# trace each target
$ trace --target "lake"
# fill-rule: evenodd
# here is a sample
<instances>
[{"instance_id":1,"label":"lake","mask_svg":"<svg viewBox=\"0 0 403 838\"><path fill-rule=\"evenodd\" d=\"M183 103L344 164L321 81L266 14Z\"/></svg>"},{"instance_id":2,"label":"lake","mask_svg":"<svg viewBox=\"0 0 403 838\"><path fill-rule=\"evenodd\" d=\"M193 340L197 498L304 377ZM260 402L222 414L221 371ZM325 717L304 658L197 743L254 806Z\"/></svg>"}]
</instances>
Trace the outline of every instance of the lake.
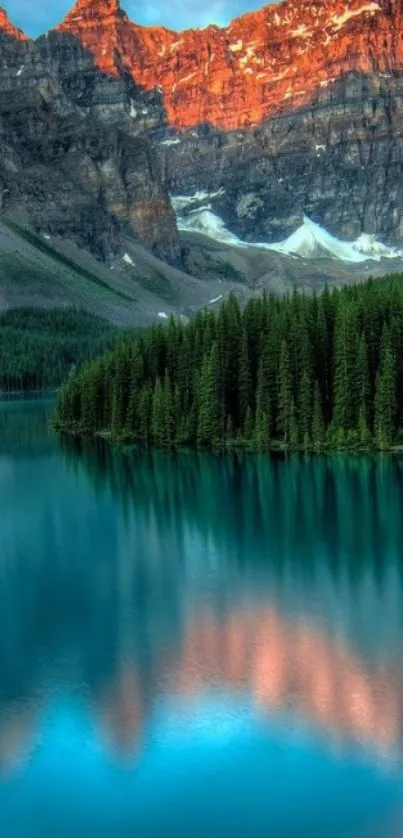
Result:
<instances>
[{"instance_id":1,"label":"lake","mask_svg":"<svg viewBox=\"0 0 403 838\"><path fill-rule=\"evenodd\" d=\"M0 838L119 838L133 835L137 838L254 838L398 838L403 832L403 459L383 457L218 457L193 453L122 453L104 445L55 439L46 429L51 399L2 401L0 407Z\"/></svg>"}]
</instances>

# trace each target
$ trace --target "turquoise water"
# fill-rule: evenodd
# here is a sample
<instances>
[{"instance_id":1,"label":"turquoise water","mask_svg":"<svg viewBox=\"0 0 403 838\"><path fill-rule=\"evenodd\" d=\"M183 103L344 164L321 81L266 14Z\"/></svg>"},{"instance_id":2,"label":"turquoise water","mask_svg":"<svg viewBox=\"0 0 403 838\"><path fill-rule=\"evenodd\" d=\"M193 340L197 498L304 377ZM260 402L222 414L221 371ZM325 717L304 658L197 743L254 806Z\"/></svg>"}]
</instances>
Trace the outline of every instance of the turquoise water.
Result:
<instances>
[{"instance_id":1,"label":"turquoise water","mask_svg":"<svg viewBox=\"0 0 403 838\"><path fill-rule=\"evenodd\" d=\"M46 431L50 400L0 402L0 838L162 837L397 838L403 834L402 710L403 706L403 460L384 458L221 458L188 453L123 455L103 446L56 440Z\"/></svg>"}]
</instances>

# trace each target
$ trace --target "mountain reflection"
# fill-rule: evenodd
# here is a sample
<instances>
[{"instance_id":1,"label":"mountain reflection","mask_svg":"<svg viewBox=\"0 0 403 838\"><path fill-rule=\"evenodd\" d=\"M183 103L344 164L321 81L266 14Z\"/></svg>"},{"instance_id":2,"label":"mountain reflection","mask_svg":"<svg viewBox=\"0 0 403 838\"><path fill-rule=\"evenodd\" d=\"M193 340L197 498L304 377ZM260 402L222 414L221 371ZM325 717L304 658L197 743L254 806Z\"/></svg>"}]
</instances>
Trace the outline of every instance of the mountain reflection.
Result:
<instances>
[{"instance_id":1,"label":"mountain reflection","mask_svg":"<svg viewBox=\"0 0 403 838\"><path fill-rule=\"evenodd\" d=\"M119 454L104 446L62 441L63 460L54 457L46 468L40 495L27 487L23 519L31 523L32 544L23 527L0 524L4 545L0 568L0 769L12 771L30 760L46 713L60 691L78 697L90 712L97 735L117 761L140 755L148 722L160 703L171 702L184 714L204 695L223 692L244 698L262 724L285 715L289 725L308 725L325 737L332 748L357 743L377 758L401 758L403 668L400 658L402 618L401 548L403 537L401 461L364 458L305 459L217 458L199 455ZM18 462L13 480L24 483L24 466ZM55 491L63 476L63 490Z\"/></svg>"},{"instance_id":2,"label":"mountain reflection","mask_svg":"<svg viewBox=\"0 0 403 838\"><path fill-rule=\"evenodd\" d=\"M291 621L286 621L272 609L233 614L225 623L206 615L195 620L185 635L183 655L175 671L173 686L184 701L213 684L221 683L230 690L244 686L253 703L263 712L286 711L297 718L321 727L336 739L352 738L386 755L389 749L399 744L401 720L401 681L396 674L381 667L370 667L343 644L325 636L306 622L293 625Z\"/></svg>"},{"instance_id":3,"label":"mountain reflection","mask_svg":"<svg viewBox=\"0 0 403 838\"><path fill-rule=\"evenodd\" d=\"M91 668L94 663L90 646L79 672L72 671L71 660L76 659L78 650L68 647L62 651L65 663L49 661L45 678L36 672L17 703L2 702L0 720L0 765L4 769L18 767L29 754L40 716L52 699L56 681L61 679L65 689L78 692L91 709L99 734L116 757L130 756L142 745L143 729L155 703L165 697L175 697L180 712L185 712L206 693L224 690L238 695L242 691L264 720L278 713L287 714L290 722L313 725L335 743L354 741L369 749L372 755L400 757L402 722L402 672L380 664L372 665L349 649L348 645L329 637L307 622L297 623L284 619L273 608L251 607L230 613L225 619L209 611L196 612L184 626L176 648L166 651L163 638L157 638L151 653L148 668L137 655L117 662L121 649L115 648L116 659L106 660L97 678Z\"/></svg>"}]
</instances>

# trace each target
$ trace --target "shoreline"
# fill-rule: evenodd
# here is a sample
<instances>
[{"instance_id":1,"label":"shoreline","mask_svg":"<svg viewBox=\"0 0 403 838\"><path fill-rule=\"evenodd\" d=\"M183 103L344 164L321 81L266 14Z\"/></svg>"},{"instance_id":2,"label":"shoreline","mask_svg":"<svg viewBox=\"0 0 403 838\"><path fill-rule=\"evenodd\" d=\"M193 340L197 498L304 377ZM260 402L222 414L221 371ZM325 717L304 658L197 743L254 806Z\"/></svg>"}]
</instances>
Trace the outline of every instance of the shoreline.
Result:
<instances>
[{"instance_id":1,"label":"shoreline","mask_svg":"<svg viewBox=\"0 0 403 838\"><path fill-rule=\"evenodd\" d=\"M147 445L130 438L114 438L111 431L105 429L95 433L85 432L81 429L65 426L57 422L50 421L50 425L56 433L78 438L83 440L95 442L101 439L116 448L127 452L137 450L165 452L177 452L184 451L189 452L222 455L233 453L241 453L257 455L263 454L304 455L330 456L343 454L354 455L383 455L394 456L403 455L403 444L393 445L389 448L381 449L375 445L367 446L336 447L330 445L303 447L291 447L276 441L264 448L260 448L240 442L232 442L210 447L201 447L188 444L173 444L169 446L159 447L152 445Z\"/></svg>"},{"instance_id":2,"label":"shoreline","mask_svg":"<svg viewBox=\"0 0 403 838\"><path fill-rule=\"evenodd\" d=\"M34 396L43 397L50 396L50 395L54 396L58 393L60 388L53 388L53 389L21 390L4 391L0 390L0 400L6 400L11 397L20 396L25 396L30 397Z\"/></svg>"}]
</instances>

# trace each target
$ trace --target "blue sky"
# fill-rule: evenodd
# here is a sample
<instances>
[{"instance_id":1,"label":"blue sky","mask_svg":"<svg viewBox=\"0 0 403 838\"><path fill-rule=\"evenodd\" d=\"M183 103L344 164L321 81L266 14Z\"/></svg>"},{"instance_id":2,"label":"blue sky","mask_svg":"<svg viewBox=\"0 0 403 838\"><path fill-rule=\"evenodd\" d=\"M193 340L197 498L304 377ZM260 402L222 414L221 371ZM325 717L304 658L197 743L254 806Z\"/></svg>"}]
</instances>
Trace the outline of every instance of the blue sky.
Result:
<instances>
[{"instance_id":1,"label":"blue sky","mask_svg":"<svg viewBox=\"0 0 403 838\"><path fill-rule=\"evenodd\" d=\"M141 2L133 2L129 0L122 0L122 6L127 12L133 21L147 25L161 24L174 29L181 29L193 26L203 26L209 23L224 25L232 18L246 11L258 8L265 4L263 0L212 0L208 2L200 0L152 0ZM13 22L31 36L37 36L58 23L63 17L73 4L73 0L6 0L0 0Z\"/></svg>"}]
</instances>

